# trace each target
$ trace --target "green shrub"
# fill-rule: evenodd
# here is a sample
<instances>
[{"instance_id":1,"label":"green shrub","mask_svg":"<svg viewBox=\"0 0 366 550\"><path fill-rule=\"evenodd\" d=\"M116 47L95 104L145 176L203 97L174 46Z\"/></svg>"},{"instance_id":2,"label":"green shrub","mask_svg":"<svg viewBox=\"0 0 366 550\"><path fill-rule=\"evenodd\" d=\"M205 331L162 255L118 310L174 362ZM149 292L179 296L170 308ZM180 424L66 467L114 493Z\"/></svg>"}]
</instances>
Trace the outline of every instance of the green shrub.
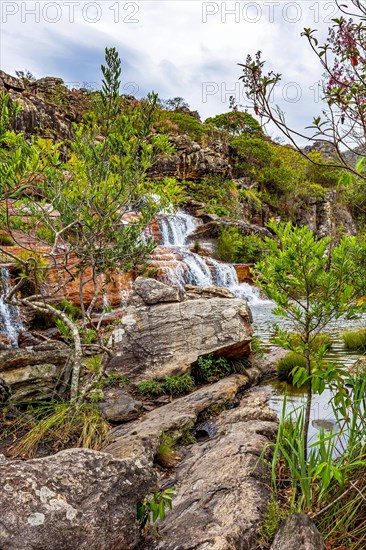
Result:
<instances>
[{"instance_id":1,"label":"green shrub","mask_svg":"<svg viewBox=\"0 0 366 550\"><path fill-rule=\"evenodd\" d=\"M147 524L155 523L159 519L163 521L166 515L166 508L172 511L172 495L176 492L172 489L167 489L163 491L156 489L151 497L147 496L141 501L137 502L137 513L136 517L141 529L145 528Z\"/></svg>"},{"instance_id":2,"label":"green shrub","mask_svg":"<svg viewBox=\"0 0 366 550\"><path fill-rule=\"evenodd\" d=\"M174 396L184 395L189 393L193 390L194 386L194 382L192 377L188 373L180 376L170 376L165 378L162 384L163 389L165 393Z\"/></svg>"},{"instance_id":3,"label":"green shrub","mask_svg":"<svg viewBox=\"0 0 366 550\"><path fill-rule=\"evenodd\" d=\"M265 255L268 251L266 245L260 236L254 234L249 236L241 236L235 255L235 261L239 263L254 263L258 262L263 259Z\"/></svg>"},{"instance_id":4,"label":"green shrub","mask_svg":"<svg viewBox=\"0 0 366 550\"><path fill-rule=\"evenodd\" d=\"M163 386L161 382L157 380L144 380L139 383L137 387L138 391L142 394L146 396L160 396L164 394L164 391Z\"/></svg>"},{"instance_id":5,"label":"green shrub","mask_svg":"<svg viewBox=\"0 0 366 550\"><path fill-rule=\"evenodd\" d=\"M214 382L220 379L233 373L233 369L229 362L224 357L215 358L212 353L206 357L199 357L196 371L198 380L203 383L209 383Z\"/></svg>"},{"instance_id":6,"label":"green shrub","mask_svg":"<svg viewBox=\"0 0 366 550\"><path fill-rule=\"evenodd\" d=\"M239 194L237 186L234 181L217 176L210 176L201 179L199 182L185 181L186 190L189 195L196 200L204 203L209 206L208 211L221 217L238 217L240 213Z\"/></svg>"},{"instance_id":7,"label":"green shrub","mask_svg":"<svg viewBox=\"0 0 366 550\"><path fill-rule=\"evenodd\" d=\"M78 307L74 305L64 298L60 303L55 306L57 309L63 312L67 315L74 320L77 319L81 318L81 309Z\"/></svg>"},{"instance_id":8,"label":"green shrub","mask_svg":"<svg viewBox=\"0 0 366 550\"><path fill-rule=\"evenodd\" d=\"M366 351L366 329L362 328L352 331L347 331L342 334L342 336L346 349L350 350L359 351Z\"/></svg>"},{"instance_id":9,"label":"green shrub","mask_svg":"<svg viewBox=\"0 0 366 550\"><path fill-rule=\"evenodd\" d=\"M241 240L241 236L238 230L234 227L223 227L220 232L220 234L216 242L216 252L217 256L221 261L228 262L235 262L236 260L237 251L240 246Z\"/></svg>"},{"instance_id":10,"label":"green shrub","mask_svg":"<svg viewBox=\"0 0 366 550\"><path fill-rule=\"evenodd\" d=\"M159 114L159 119L156 125L159 132L164 133L172 134L176 133L188 135L192 140L199 142L201 141L203 133L203 125L192 115L186 112L161 110Z\"/></svg>"},{"instance_id":11,"label":"green shrub","mask_svg":"<svg viewBox=\"0 0 366 550\"><path fill-rule=\"evenodd\" d=\"M137 387L139 392L147 396L155 396L168 395L175 396L184 395L191 392L194 387L194 379L188 374L177 376L169 376L162 380L145 380L139 383Z\"/></svg>"},{"instance_id":12,"label":"green shrub","mask_svg":"<svg viewBox=\"0 0 366 550\"><path fill-rule=\"evenodd\" d=\"M234 111L230 111L230 112L217 115L217 116L206 119L205 124L213 125L216 128L227 131L230 135L239 135L243 134L262 135L263 133L260 125L248 112Z\"/></svg>"},{"instance_id":13,"label":"green shrub","mask_svg":"<svg viewBox=\"0 0 366 550\"><path fill-rule=\"evenodd\" d=\"M279 360L277 364L277 368L278 378L281 380L286 381L291 383L292 381L291 371L296 367L306 368L306 364L305 357L294 352L288 352L286 356Z\"/></svg>"},{"instance_id":14,"label":"green shrub","mask_svg":"<svg viewBox=\"0 0 366 550\"><path fill-rule=\"evenodd\" d=\"M247 263L255 263L261 260L267 251L266 245L260 236L254 234L249 236L242 236L236 227L223 227L216 244L216 252L219 259L226 262Z\"/></svg>"}]
</instances>

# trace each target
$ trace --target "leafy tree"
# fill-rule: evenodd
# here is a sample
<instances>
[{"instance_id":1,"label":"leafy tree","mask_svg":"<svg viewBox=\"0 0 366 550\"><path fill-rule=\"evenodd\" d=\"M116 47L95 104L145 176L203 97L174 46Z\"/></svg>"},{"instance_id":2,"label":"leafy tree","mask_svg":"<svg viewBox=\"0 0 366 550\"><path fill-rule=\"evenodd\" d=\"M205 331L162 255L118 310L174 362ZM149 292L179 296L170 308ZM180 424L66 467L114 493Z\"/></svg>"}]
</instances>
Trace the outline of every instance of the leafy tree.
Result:
<instances>
[{"instance_id":1,"label":"leafy tree","mask_svg":"<svg viewBox=\"0 0 366 550\"><path fill-rule=\"evenodd\" d=\"M75 137L67 163L62 163L56 146L45 140L32 142L30 149L22 135L6 132L4 139L8 145L18 139L24 146L25 154L23 160L19 159L15 150L8 157L8 170L3 181L5 193L1 205L4 225L24 252L16 257L9 249L2 247L2 251L15 259L21 266L21 275L18 283L7 299L12 302L54 315L63 324L73 343L71 398L77 399L81 364L84 349L89 348L107 351L101 331L101 318L97 323L92 315L102 302L106 284L111 280L111 271L129 270L141 263L155 246L154 240L144 237L143 230L164 203L145 193L144 183L146 171L159 155L169 153L172 149L165 135L152 135L151 131L157 108L157 95L152 94L127 114L123 111L123 101L119 94L121 62L115 49L106 48L106 65L102 66L103 82L101 91L96 98L94 108L85 118L84 123L75 127ZM78 284L82 318L80 326L67 311L61 311L50 303L73 281ZM33 171L37 189L35 193L30 191L30 180L23 177ZM93 288L92 298L87 303L84 291L87 284ZM7 197L22 193L18 203L10 202ZM103 374L101 370L90 383L96 383ZM25 163L25 170L18 170L20 162ZM19 213L18 217L13 215L14 205ZM27 224L22 223L26 212ZM45 166L39 164L45 159Z\"/></svg>"},{"instance_id":2,"label":"leafy tree","mask_svg":"<svg viewBox=\"0 0 366 550\"><path fill-rule=\"evenodd\" d=\"M257 52L255 57L248 55L245 63L240 65L243 69L242 79L247 91L247 97L252 103L255 112L265 123L271 121L290 141L302 154L307 156L314 164L323 164L322 160L309 157L297 143L298 139L315 140L328 148L334 160L329 164L339 168L343 168L358 177L366 179L365 143L366 129L366 82L365 78L366 68L366 9L364 3L359 0L351 0L352 17L349 17L347 5L336 0L336 4L343 15L339 18L333 20L334 24L329 30L328 38L324 44L319 44L315 30L306 28L302 34L308 41L311 49L319 61L324 77L322 89L325 108L321 115L314 117L308 133L296 131L288 126L284 112L272 103L272 95L276 86L281 80L281 75L272 71L265 73L265 63L261 57L261 52Z\"/></svg>"},{"instance_id":3,"label":"leafy tree","mask_svg":"<svg viewBox=\"0 0 366 550\"><path fill-rule=\"evenodd\" d=\"M178 96L176 97L161 101L161 106L162 104L163 108L169 111L178 111L185 112L189 111L189 104L182 97Z\"/></svg>"},{"instance_id":4,"label":"leafy tree","mask_svg":"<svg viewBox=\"0 0 366 550\"><path fill-rule=\"evenodd\" d=\"M220 114L216 116L206 119L205 124L209 124L219 129L227 131L233 136L237 136L242 134L255 135L259 136L263 134L260 124L247 112L243 112L236 110L234 110L227 113Z\"/></svg>"},{"instance_id":5,"label":"leafy tree","mask_svg":"<svg viewBox=\"0 0 366 550\"><path fill-rule=\"evenodd\" d=\"M292 373L294 384L307 386L307 400L304 424L304 457L306 461L312 395L313 391L323 392L326 383L342 384L341 373L334 364L325 364L324 357L327 349L325 345L319 347L314 344L330 322L341 317L354 318L362 305L357 299L359 294L354 284L357 272L353 258L357 244L354 238L343 239L338 246L331 248L329 238L317 240L314 234L306 228L298 228L288 224L270 222L269 227L278 239L278 243L266 237L266 244L269 254L255 266L258 271L258 282L266 296L276 303L275 314L287 319L291 327L290 331L277 328L275 340L277 344L298 354L305 358L305 366L296 366ZM291 331L299 335L297 339L292 338Z\"/></svg>"}]
</instances>

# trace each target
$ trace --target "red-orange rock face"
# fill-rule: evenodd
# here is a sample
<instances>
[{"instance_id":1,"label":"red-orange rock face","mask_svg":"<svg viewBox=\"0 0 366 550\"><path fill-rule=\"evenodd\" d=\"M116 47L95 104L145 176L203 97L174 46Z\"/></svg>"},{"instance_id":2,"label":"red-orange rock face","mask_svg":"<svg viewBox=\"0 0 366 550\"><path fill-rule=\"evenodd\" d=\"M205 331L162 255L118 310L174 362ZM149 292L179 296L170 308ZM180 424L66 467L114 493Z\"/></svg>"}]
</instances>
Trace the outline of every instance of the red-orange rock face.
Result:
<instances>
[{"instance_id":1,"label":"red-orange rock face","mask_svg":"<svg viewBox=\"0 0 366 550\"><path fill-rule=\"evenodd\" d=\"M243 283L243 282L251 284L253 283L253 275L251 272L252 264L234 264L234 267L237 274L239 283Z\"/></svg>"}]
</instances>

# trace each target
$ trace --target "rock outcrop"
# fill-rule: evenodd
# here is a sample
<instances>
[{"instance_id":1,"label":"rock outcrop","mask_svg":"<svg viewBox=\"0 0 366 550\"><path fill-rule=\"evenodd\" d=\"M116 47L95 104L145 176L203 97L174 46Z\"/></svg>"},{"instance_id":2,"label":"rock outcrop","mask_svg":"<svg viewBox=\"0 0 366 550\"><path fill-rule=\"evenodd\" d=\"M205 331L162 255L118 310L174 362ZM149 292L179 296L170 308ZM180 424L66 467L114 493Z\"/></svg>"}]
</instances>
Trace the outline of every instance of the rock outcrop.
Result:
<instances>
[{"instance_id":1,"label":"rock outcrop","mask_svg":"<svg viewBox=\"0 0 366 550\"><path fill-rule=\"evenodd\" d=\"M232 375L211 385L202 387L188 395L177 399L171 403L149 412L141 419L127 425L119 426L113 429L110 436L111 442L104 450L119 458L129 458L137 456L147 465L153 462L159 446L161 436L163 432L175 434L177 438L187 430L192 429L200 413L206 410L211 406L233 401L239 391L249 387L259 374L259 371L248 372L247 376L243 374Z\"/></svg>"},{"instance_id":2,"label":"rock outcrop","mask_svg":"<svg viewBox=\"0 0 366 550\"><path fill-rule=\"evenodd\" d=\"M59 78L47 77L32 82L11 76L0 70L0 88L10 95L11 101L18 101L22 109L14 122L14 131L23 132L28 136L35 134L54 139L58 141L70 139L74 137L72 122L81 122L83 114L86 110L88 94L80 90L70 91Z\"/></svg>"},{"instance_id":3,"label":"rock outcrop","mask_svg":"<svg viewBox=\"0 0 366 550\"><path fill-rule=\"evenodd\" d=\"M177 136L170 136L170 140L176 151L171 157L161 159L150 169L148 173L150 177L155 178L173 177L179 180L194 180L209 176L213 176L230 177L232 169L229 157L229 145L220 139L213 140L208 146L202 146L192 140L186 135L179 135Z\"/></svg>"},{"instance_id":4,"label":"rock outcrop","mask_svg":"<svg viewBox=\"0 0 366 550\"><path fill-rule=\"evenodd\" d=\"M22 401L37 401L55 397L57 393L57 388L64 380L68 375L66 371L66 366L70 351L67 345L61 342L56 342L52 341L21 349L8 348L0 351L0 377L10 388L11 399L15 402Z\"/></svg>"},{"instance_id":5,"label":"rock outcrop","mask_svg":"<svg viewBox=\"0 0 366 550\"><path fill-rule=\"evenodd\" d=\"M215 216L214 218L199 226L190 236L190 240L201 239L214 239L220 236L223 227L228 227L226 228L232 227L236 228L242 236L257 235L264 237L273 237L269 230L263 227L238 220L230 220L223 218L219 218ZM211 219L214 216L210 215ZM209 219L207 216L206 219Z\"/></svg>"},{"instance_id":6,"label":"rock outcrop","mask_svg":"<svg viewBox=\"0 0 366 550\"><path fill-rule=\"evenodd\" d=\"M323 538L310 518L305 514L296 513L288 517L281 525L271 547L271 550L292 550L296 549L307 550L325 550L325 543Z\"/></svg>"},{"instance_id":7,"label":"rock outcrop","mask_svg":"<svg viewBox=\"0 0 366 550\"><path fill-rule=\"evenodd\" d=\"M265 392L253 392L243 399L238 407L224 412L212 421L216 423L213 437L207 437L188 447L185 451L182 460L176 467L175 471L165 482L164 486L175 487L176 495L173 499L173 509L159 526L159 541L151 547L161 550L238 550L253 550L258 540L257 530L265 515L267 502L270 498L269 469L259 458L264 448L275 436L277 426L276 415L267 409ZM292 546L291 550L304 547L298 544Z\"/></svg>"},{"instance_id":8,"label":"rock outcrop","mask_svg":"<svg viewBox=\"0 0 366 550\"><path fill-rule=\"evenodd\" d=\"M19 462L0 462L0 496L1 506L0 529L0 548L8 550L92 550L127 550L136 548L139 538L139 531L136 519L136 503L146 495L153 485L155 477L151 469L141 467L138 459L125 461L116 459L107 454L83 449L70 449L50 457Z\"/></svg>"},{"instance_id":9,"label":"rock outcrop","mask_svg":"<svg viewBox=\"0 0 366 550\"><path fill-rule=\"evenodd\" d=\"M152 280L144 284L150 287L150 293L144 296L145 302L135 291L130 298L130 303L121 319L120 326L115 329L111 337L114 353L107 367L108 372L117 372L126 376L135 384L143 379L162 378L168 375L176 375L188 371L200 356L214 353L219 356L234 358L249 355L252 330L250 324L250 314L246 300L231 298L197 296L196 300L194 295L182 296L181 301L177 302L177 297L169 286ZM159 302L148 305L154 295L154 302L157 294L153 288L159 288ZM173 301L167 303L168 297Z\"/></svg>"}]
</instances>

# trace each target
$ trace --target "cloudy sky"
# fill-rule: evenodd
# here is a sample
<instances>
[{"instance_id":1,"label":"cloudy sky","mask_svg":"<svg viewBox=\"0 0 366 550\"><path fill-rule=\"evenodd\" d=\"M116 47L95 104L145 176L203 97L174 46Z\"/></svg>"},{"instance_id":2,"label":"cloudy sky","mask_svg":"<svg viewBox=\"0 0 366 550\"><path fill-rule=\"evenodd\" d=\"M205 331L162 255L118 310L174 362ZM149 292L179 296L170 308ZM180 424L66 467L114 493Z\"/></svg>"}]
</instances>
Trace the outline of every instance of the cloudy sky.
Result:
<instances>
[{"instance_id":1,"label":"cloudy sky","mask_svg":"<svg viewBox=\"0 0 366 550\"><path fill-rule=\"evenodd\" d=\"M239 103L245 104L242 85L238 81L241 71L237 64L245 61L246 55L261 50L270 67L283 74L282 84L278 88L275 100L286 112L289 122L298 129L305 127L321 109L317 96L317 83L321 75L320 68L309 49L305 38L299 38L304 27L318 28L320 37L325 38L327 29L336 13L334 1L298 0L294 2L284 0L231 2L202 2L198 0L90 1L79 0L35 1L1 0L0 65L3 70L12 74L17 70L27 68L37 77L48 76L59 76L71 86L85 85L96 86L100 85L100 67L106 46L116 46L123 62L122 84L125 92L143 96L150 90L157 91L162 98L181 96L205 118L228 110L229 95L235 95Z\"/></svg>"}]
</instances>

